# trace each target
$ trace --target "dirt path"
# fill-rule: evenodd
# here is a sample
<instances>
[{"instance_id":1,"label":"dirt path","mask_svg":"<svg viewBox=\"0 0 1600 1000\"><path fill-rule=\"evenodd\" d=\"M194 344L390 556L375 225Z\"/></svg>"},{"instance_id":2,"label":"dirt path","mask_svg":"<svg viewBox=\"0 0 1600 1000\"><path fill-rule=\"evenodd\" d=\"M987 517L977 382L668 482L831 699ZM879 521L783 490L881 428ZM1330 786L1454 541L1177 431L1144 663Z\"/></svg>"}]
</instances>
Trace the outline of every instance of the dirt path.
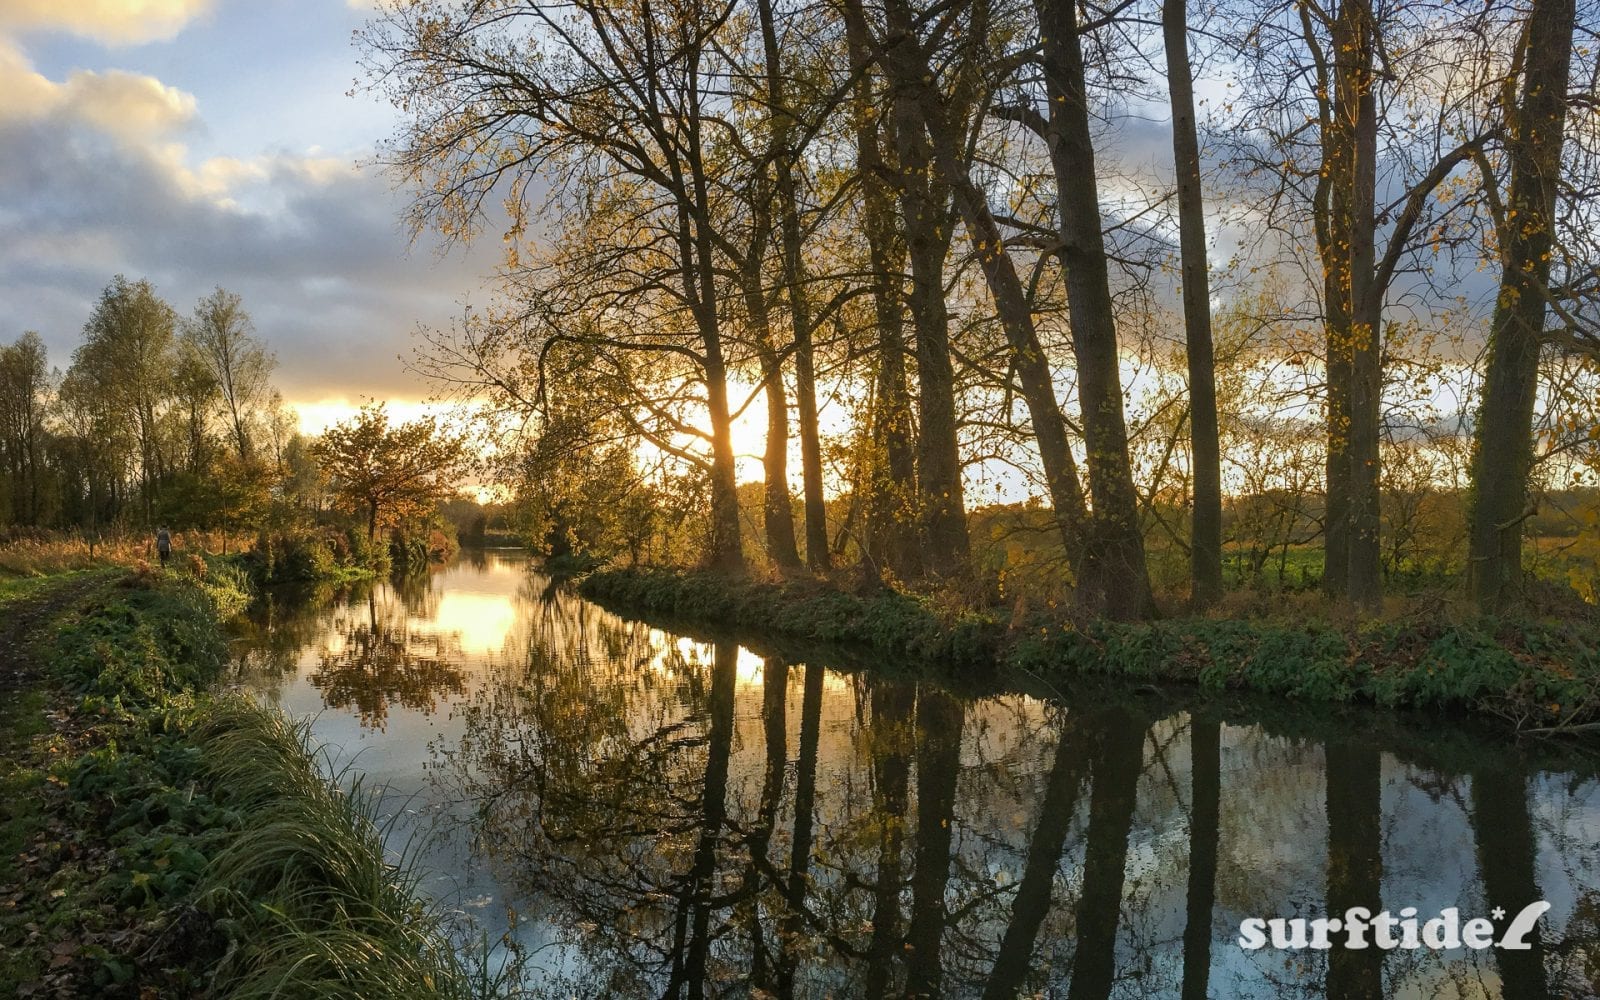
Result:
<instances>
[{"instance_id":1,"label":"dirt path","mask_svg":"<svg viewBox=\"0 0 1600 1000\"><path fill-rule=\"evenodd\" d=\"M40 665L32 655L29 647L36 631L96 587L105 584L106 575L94 571L46 587L41 592L30 594L0 606L0 700L35 682L40 676Z\"/></svg>"}]
</instances>

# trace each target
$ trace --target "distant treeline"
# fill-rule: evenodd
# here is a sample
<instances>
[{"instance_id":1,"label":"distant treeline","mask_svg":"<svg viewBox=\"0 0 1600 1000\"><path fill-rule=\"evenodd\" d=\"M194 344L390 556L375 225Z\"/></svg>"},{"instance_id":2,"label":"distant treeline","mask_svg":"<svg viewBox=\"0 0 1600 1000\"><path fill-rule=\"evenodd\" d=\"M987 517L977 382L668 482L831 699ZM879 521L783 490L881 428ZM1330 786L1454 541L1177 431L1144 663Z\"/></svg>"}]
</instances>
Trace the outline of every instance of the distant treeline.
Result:
<instances>
[{"instance_id":1,"label":"distant treeline","mask_svg":"<svg viewBox=\"0 0 1600 1000\"><path fill-rule=\"evenodd\" d=\"M118 275L103 290L65 372L51 369L41 337L31 331L0 351L0 526L14 534L63 528L96 536L157 527L260 533L257 549L275 566L282 551L310 553L309 564L335 560L319 539L349 537L357 548L382 556L386 548L372 544L387 532L391 556L412 561L442 546L429 536L444 525L438 503L455 496L468 461L466 442L427 419L392 425L382 404L372 404L313 438L299 433L297 416L271 382L277 359L257 337L239 296L218 287L183 317L145 280L131 281Z\"/></svg>"},{"instance_id":2,"label":"distant treeline","mask_svg":"<svg viewBox=\"0 0 1600 1000\"><path fill-rule=\"evenodd\" d=\"M239 296L220 288L198 301L189 315L181 316L146 280L132 281L118 275L103 291L64 372L52 371L41 337L29 331L0 353L0 524L105 530L113 526L240 527L259 522L273 505L316 512L327 506L327 483L272 380L276 359L257 338Z\"/></svg>"}]
</instances>

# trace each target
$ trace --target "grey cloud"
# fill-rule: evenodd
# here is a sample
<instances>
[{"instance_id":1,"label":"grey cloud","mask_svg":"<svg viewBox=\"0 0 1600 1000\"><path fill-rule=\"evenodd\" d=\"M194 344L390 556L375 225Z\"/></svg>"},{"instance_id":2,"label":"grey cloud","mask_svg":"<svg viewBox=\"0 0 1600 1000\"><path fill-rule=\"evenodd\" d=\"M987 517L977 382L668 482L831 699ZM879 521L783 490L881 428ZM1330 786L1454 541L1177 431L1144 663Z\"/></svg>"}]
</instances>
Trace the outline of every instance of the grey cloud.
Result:
<instances>
[{"instance_id":1,"label":"grey cloud","mask_svg":"<svg viewBox=\"0 0 1600 1000\"><path fill-rule=\"evenodd\" d=\"M229 205L198 189L174 152L122 141L79 122L54 116L0 126L0 338L9 339L26 329L38 329L49 344L53 364L64 365L98 293L114 272L149 278L180 312L218 283L242 294L262 336L280 356L279 383L289 397L354 394L415 395L420 390L395 357L408 352L414 327L446 323L458 312L457 303L494 265L492 249L438 259L430 242L411 249L397 222L401 202L385 177L351 171L312 171L287 154L269 159L259 177L238 191L239 205Z\"/></svg>"}]
</instances>

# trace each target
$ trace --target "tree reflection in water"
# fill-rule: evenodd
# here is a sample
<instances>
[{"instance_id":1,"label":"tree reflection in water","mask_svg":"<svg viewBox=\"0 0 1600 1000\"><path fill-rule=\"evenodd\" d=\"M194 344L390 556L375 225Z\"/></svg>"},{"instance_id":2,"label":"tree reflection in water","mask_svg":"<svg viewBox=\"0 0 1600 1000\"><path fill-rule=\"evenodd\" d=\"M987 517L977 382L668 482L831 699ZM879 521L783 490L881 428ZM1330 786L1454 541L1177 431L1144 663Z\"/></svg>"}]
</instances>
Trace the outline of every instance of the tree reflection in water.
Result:
<instances>
[{"instance_id":1,"label":"tree reflection in water","mask_svg":"<svg viewBox=\"0 0 1600 1000\"><path fill-rule=\"evenodd\" d=\"M1423 996L1472 996L1483 969L1415 953L1243 954L1233 942L1238 917L1218 920L1217 906L1236 906L1247 844L1228 849L1222 838L1230 774L1259 786L1260 777L1223 767L1229 733L1269 756L1245 764L1304 773L1318 746L1225 727L1216 717L1153 719L1126 705L1069 710L1021 700L972 703L939 690L872 677L843 678L814 665L743 656L733 643L674 644L639 626L570 629L581 641L535 643L529 664L469 710L468 737L452 761L458 790L477 803L475 831L484 854L521 899L537 901L539 918L566 929L572 949L560 993L645 997L1048 996L1079 1000L1120 996L1383 996L1385 970ZM1327 779L1290 795L1325 823L1326 842L1308 848L1327 885L1306 884L1308 908L1398 905L1385 894L1385 854L1414 849L1389 842L1384 809L1398 791L1374 747L1332 740L1323 749ZM1489 819L1496 834L1478 835L1486 891L1532 892L1528 798L1491 774L1473 775L1471 820ZM1550 996L1532 972L1505 996ZM1509 984L1515 962L1537 971L1542 958L1500 957ZM1264 916L1300 913L1288 903ZM1587 955L1593 936L1569 947Z\"/></svg>"},{"instance_id":2,"label":"tree reflection in water","mask_svg":"<svg viewBox=\"0 0 1600 1000\"><path fill-rule=\"evenodd\" d=\"M439 812L458 816L499 891L553 948L537 956L536 992L553 996L690 997L1057 997L1069 1000L1109 997L1535 997L1591 994L1600 959L1600 795L1590 769L1543 772L1460 739L1445 753L1435 733L1392 743L1357 741L1322 721L1233 722L1230 715L1147 710L1139 700L1076 697L1061 705L1016 694L976 699L874 673L837 673L817 663L754 656L729 641L695 642L609 615L535 573L507 582L516 612L463 644L444 623L463 628L487 591L360 590L319 621L297 617L291 604L268 606L249 670L300 667L329 703L378 728L397 705L423 710L448 700L460 732L436 743ZM1465 917L1543 897L1558 903L1529 952L1243 952L1234 941L1245 916L1321 916L1348 907L1459 906Z\"/></svg>"},{"instance_id":3,"label":"tree reflection in water","mask_svg":"<svg viewBox=\"0 0 1600 1000\"><path fill-rule=\"evenodd\" d=\"M367 587L364 604L351 603L332 621L331 635L326 637L311 682L321 691L327 706L352 709L367 728L383 728L392 704L416 710L431 709L442 697L460 694L465 688L458 637L415 625L407 610L427 603L414 586L400 589L400 601L385 600L380 603L377 588Z\"/></svg>"}]
</instances>

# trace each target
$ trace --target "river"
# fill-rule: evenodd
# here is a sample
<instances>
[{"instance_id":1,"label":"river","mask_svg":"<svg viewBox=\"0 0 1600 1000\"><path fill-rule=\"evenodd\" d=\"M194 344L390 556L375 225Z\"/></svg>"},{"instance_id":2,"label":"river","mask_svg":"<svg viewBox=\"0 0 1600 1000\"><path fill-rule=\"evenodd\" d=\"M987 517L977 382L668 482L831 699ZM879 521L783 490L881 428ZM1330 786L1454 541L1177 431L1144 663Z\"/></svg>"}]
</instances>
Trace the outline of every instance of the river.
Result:
<instances>
[{"instance_id":1,"label":"river","mask_svg":"<svg viewBox=\"0 0 1600 1000\"><path fill-rule=\"evenodd\" d=\"M965 696L864 671L755 653L730 639L688 637L611 614L544 576L516 551L472 553L422 579L264 599L238 630L235 681L308 725L331 770L376 794L388 845L420 868L423 892L521 957L523 982L538 996L1016 997L1532 997L1593 994L1600 969L1600 788L1591 765L1530 757L1477 729L1362 712L1191 704L1175 693ZM1337 916L1351 907L1414 909L1417 927L1453 907L1462 923L1503 910L1495 935L1536 900L1551 903L1523 948L1284 948L1241 948L1245 920Z\"/></svg>"}]
</instances>

